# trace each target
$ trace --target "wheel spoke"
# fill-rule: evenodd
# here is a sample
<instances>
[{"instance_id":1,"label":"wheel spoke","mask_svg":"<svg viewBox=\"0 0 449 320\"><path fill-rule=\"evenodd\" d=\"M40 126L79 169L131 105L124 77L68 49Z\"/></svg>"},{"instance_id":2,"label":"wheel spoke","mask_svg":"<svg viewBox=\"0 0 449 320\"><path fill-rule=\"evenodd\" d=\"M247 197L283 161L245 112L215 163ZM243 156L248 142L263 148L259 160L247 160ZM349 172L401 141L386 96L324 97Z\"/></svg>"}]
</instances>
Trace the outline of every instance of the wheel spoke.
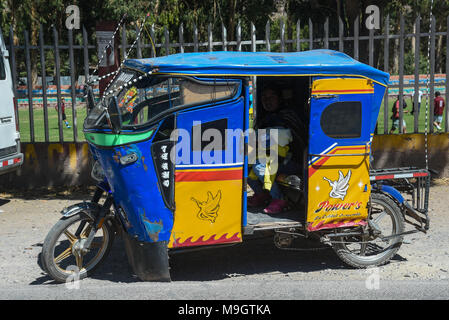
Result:
<instances>
[{"instance_id":1,"label":"wheel spoke","mask_svg":"<svg viewBox=\"0 0 449 320\"><path fill-rule=\"evenodd\" d=\"M381 219L387 214L385 211L383 211L374 219L374 223L378 224Z\"/></svg>"},{"instance_id":2,"label":"wheel spoke","mask_svg":"<svg viewBox=\"0 0 449 320\"><path fill-rule=\"evenodd\" d=\"M58 264L62 261L70 256L72 252L72 249L73 248L69 247L54 259L55 263Z\"/></svg>"},{"instance_id":3,"label":"wheel spoke","mask_svg":"<svg viewBox=\"0 0 449 320\"><path fill-rule=\"evenodd\" d=\"M78 239L77 237L67 230L65 230L64 233L72 245L74 244L72 243L75 243Z\"/></svg>"},{"instance_id":4,"label":"wheel spoke","mask_svg":"<svg viewBox=\"0 0 449 320\"><path fill-rule=\"evenodd\" d=\"M92 229L92 225L90 224L89 224L82 233L81 236L81 238L87 238L89 235Z\"/></svg>"}]
</instances>

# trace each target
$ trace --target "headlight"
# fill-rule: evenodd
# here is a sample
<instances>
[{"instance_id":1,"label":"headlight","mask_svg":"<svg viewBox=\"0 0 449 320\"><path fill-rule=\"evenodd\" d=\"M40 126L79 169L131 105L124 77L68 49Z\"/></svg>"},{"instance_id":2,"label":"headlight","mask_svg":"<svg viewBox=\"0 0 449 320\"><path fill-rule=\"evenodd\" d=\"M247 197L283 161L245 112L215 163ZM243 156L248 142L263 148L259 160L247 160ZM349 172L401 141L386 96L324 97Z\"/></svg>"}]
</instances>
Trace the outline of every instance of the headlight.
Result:
<instances>
[{"instance_id":1,"label":"headlight","mask_svg":"<svg viewBox=\"0 0 449 320\"><path fill-rule=\"evenodd\" d=\"M101 165L98 161L97 159L94 164L91 173L92 178L93 178L99 182L101 182L105 180L105 176L104 171Z\"/></svg>"}]
</instances>

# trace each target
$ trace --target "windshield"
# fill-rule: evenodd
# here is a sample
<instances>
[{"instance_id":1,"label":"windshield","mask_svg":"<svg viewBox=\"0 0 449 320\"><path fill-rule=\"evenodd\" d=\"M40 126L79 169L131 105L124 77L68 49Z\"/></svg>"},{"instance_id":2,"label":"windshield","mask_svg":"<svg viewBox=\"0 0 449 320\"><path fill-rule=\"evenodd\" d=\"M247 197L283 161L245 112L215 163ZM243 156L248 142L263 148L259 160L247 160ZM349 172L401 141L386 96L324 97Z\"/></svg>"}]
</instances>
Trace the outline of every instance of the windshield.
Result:
<instances>
[{"instance_id":1,"label":"windshield","mask_svg":"<svg viewBox=\"0 0 449 320\"><path fill-rule=\"evenodd\" d=\"M122 119L122 127L131 129L137 126L143 126L171 112L175 109L185 106L190 106L211 103L234 97L238 93L240 81L223 79L201 79L179 76L178 77L161 75L142 76L142 74L131 70L123 70L116 78L108 89L107 95L89 114L85 122L85 128L103 127L107 126L104 110L104 104L114 95L117 99Z\"/></svg>"}]
</instances>

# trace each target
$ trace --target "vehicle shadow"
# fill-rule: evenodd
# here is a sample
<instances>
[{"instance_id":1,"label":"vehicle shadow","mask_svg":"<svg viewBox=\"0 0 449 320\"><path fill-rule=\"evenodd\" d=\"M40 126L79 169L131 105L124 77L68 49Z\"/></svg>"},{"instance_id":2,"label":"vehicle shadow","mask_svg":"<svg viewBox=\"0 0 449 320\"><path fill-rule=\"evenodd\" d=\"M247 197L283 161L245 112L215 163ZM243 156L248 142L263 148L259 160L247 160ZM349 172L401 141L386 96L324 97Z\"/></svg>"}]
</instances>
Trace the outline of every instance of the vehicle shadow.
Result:
<instances>
[{"instance_id":1,"label":"vehicle shadow","mask_svg":"<svg viewBox=\"0 0 449 320\"><path fill-rule=\"evenodd\" d=\"M173 281L202 281L219 280L234 277L268 274L287 274L291 272L309 272L327 269L337 269L346 268L334 253L331 248L324 247L318 243L309 243L305 246L300 246L309 250L296 251L279 249L274 245L272 237L263 237L265 238L253 239L234 246L187 253L181 253L177 255L173 255L170 260L171 270L171 276Z\"/></svg>"},{"instance_id":2,"label":"vehicle shadow","mask_svg":"<svg viewBox=\"0 0 449 320\"><path fill-rule=\"evenodd\" d=\"M204 281L219 280L234 277L261 275L287 275L293 272L306 273L327 270L358 270L343 263L331 247L322 244L316 241L300 240L293 243L292 248L300 250L278 249L273 242L273 237L265 237L257 239L250 240L234 246L173 255L170 260L172 281ZM397 253L392 260L399 262L407 261Z\"/></svg>"},{"instance_id":3,"label":"vehicle shadow","mask_svg":"<svg viewBox=\"0 0 449 320\"><path fill-rule=\"evenodd\" d=\"M339 259L331 248L324 247L317 243L311 243L301 246L310 249L306 251L280 250L274 245L272 237L265 237L244 242L236 245L175 254L170 254L170 272L172 281L211 281L243 276L287 274L293 272L310 272L326 270L357 270L346 265ZM90 276L91 279L104 280L113 282L132 283L141 281L133 272L127 257L123 240L117 237L108 256L101 266ZM47 275L35 280L32 284L57 284ZM391 259L397 262L402 262L407 260L397 255Z\"/></svg>"}]
</instances>

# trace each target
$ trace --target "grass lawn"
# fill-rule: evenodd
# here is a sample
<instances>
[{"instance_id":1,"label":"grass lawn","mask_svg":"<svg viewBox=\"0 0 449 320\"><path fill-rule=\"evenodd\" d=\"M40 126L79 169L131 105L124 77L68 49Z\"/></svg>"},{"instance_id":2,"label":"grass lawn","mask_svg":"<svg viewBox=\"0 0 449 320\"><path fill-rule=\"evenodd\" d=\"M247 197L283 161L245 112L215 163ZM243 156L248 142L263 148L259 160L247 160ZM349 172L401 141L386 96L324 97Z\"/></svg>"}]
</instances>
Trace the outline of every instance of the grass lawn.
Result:
<instances>
[{"instance_id":1,"label":"grass lawn","mask_svg":"<svg viewBox=\"0 0 449 320\"><path fill-rule=\"evenodd\" d=\"M34 134L36 142L45 142L44 115L43 108L36 108L33 110L34 124ZM21 139L22 142L31 142L30 131L30 121L28 108L19 108L19 123ZM59 137L58 116L57 112L53 106L48 106L48 117L49 139L50 142L59 142ZM74 123L72 115L72 107L66 107L65 111L69 124L72 128L66 128L65 123L61 123L63 130L63 141L74 142ZM86 141L85 140L82 130L84 120L86 116L86 106L79 106L76 108L77 128L77 140L80 141Z\"/></svg>"},{"instance_id":2,"label":"grass lawn","mask_svg":"<svg viewBox=\"0 0 449 320\"><path fill-rule=\"evenodd\" d=\"M45 142L44 119L43 108L34 108L34 133L36 142ZM31 141L30 134L30 125L28 108L19 108L19 121L21 137L21 142L27 142ZM58 118L56 110L53 106L48 106L49 142L59 142ZM78 141L86 141L82 131L82 127L86 114L86 108L83 104L76 108ZM66 116L72 128L67 128L62 123L63 131L63 141L73 142L73 128L72 107L66 107ZM404 113L404 120L406 121L407 133L414 133L414 116L410 114L412 110L412 103L409 97L405 97L408 113ZM425 128L425 119L426 97L422 98L419 120L419 132L424 132ZM378 134L384 134L384 107L382 102L380 109L378 120ZM392 126L391 111L395 98L390 98L388 109L388 132ZM397 128L394 133L398 133ZM443 129L444 127L444 118L443 120ZM427 129L430 131L430 127Z\"/></svg>"},{"instance_id":3,"label":"grass lawn","mask_svg":"<svg viewBox=\"0 0 449 320\"><path fill-rule=\"evenodd\" d=\"M413 109L413 104L410 97L405 97L405 101L408 107L404 110L408 110L408 113L404 113L403 118L406 123L407 133L414 133L414 116L410 113ZM425 129L426 103L427 98L423 96L421 103L420 112L418 120L418 133L424 133ZM384 134L384 104L383 100L379 111L378 124L378 134ZM393 103L396 101L396 98L389 98L388 115L388 132L390 131L392 124L393 119L391 119ZM430 118L430 105L428 105L428 112L427 117ZM444 130L444 116L441 126ZM399 133L398 129L396 129L394 133ZM428 127L428 132L430 132L430 124ZM434 127L434 133L436 130Z\"/></svg>"}]
</instances>

